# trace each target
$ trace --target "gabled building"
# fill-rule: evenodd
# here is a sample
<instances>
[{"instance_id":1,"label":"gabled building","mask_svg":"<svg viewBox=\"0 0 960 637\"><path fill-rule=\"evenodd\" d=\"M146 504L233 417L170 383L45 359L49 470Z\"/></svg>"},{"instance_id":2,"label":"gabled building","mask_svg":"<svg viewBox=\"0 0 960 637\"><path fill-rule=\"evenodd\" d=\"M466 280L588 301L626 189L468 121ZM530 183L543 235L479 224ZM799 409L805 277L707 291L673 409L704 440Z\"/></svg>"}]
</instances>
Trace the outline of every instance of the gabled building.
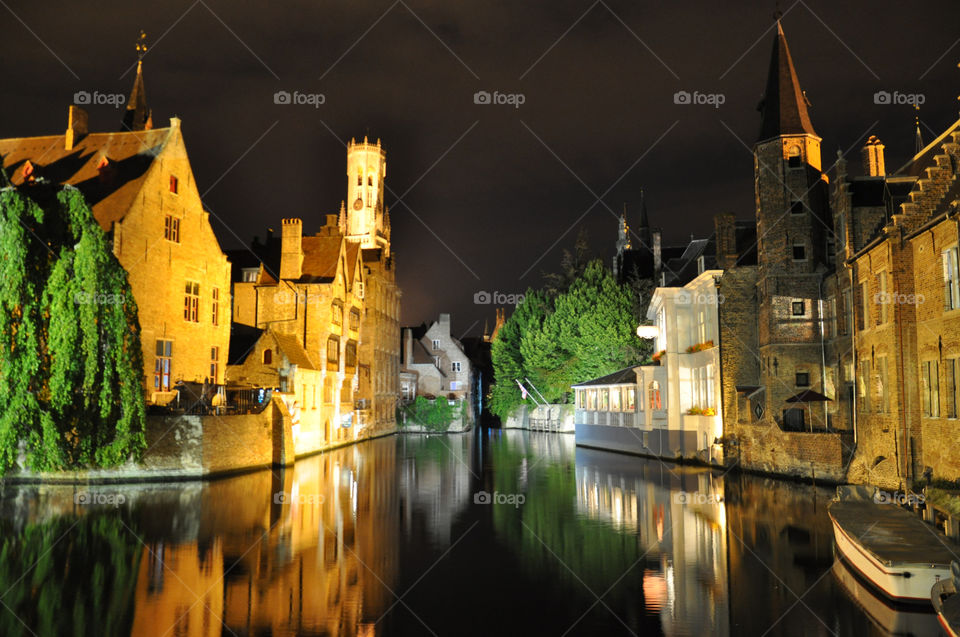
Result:
<instances>
[{"instance_id":1,"label":"gabled building","mask_svg":"<svg viewBox=\"0 0 960 637\"><path fill-rule=\"evenodd\" d=\"M91 133L86 112L78 106L69 106L66 132L57 135L0 139L2 166L15 185L41 179L77 187L84 195L102 229L111 237L115 256L127 272L139 316L144 365L142 380L148 403L166 403L176 395L172 388L179 381L223 383L230 334L230 265L215 236L202 203L187 151L179 118L171 118L168 127L153 128L153 119L146 103L142 64L138 64L136 77L124 117L115 131Z\"/></svg>"},{"instance_id":2,"label":"gabled building","mask_svg":"<svg viewBox=\"0 0 960 637\"><path fill-rule=\"evenodd\" d=\"M423 396L468 402L471 419L474 411L476 377L473 366L461 343L451 335L450 314L442 313L434 323L416 328L403 328L403 356L402 361L405 385L402 390L403 396L409 400L419 396Z\"/></svg>"}]
</instances>

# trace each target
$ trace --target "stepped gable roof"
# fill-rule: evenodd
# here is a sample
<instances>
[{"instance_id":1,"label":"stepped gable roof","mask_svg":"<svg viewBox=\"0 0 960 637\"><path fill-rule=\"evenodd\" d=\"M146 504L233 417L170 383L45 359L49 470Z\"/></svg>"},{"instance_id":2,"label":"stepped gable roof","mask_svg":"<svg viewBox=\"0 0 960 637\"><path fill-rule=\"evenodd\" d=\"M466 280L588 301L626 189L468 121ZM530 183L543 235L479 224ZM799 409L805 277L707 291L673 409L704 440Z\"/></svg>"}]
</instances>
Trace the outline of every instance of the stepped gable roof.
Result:
<instances>
[{"instance_id":1,"label":"stepped gable roof","mask_svg":"<svg viewBox=\"0 0 960 637\"><path fill-rule=\"evenodd\" d=\"M77 187L91 206L94 215L103 230L110 231L114 222L121 220L130 209L154 161L172 137L172 127L142 131L91 133L81 138L70 150L66 150L66 134L0 139L0 155L3 167L15 186L24 182L23 168L28 160L33 167L35 177Z\"/></svg>"},{"instance_id":2,"label":"stepped gable roof","mask_svg":"<svg viewBox=\"0 0 960 637\"><path fill-rule=\"evenodd\" d=\"M809 117L807 100L801 88L781 24L778 19L777 31L773 44L766 87L763 99L758 106L761 116L761 129L757 141L762 142L782 135L801 134L816 135Z\"/></svg>"},{"instance_id":3,"label":"stepped gable roof","mask_svg":"<svg viewBox=\"0 0 960 637\"><path fill-rule=\"evenodd\" d=\"M575 387L582 387L610 385L636 384L637 379L635 367L631 366L601 377L572 386Z\"/></svg>"},{"instance_id":4,"label":"stepped gable roof","mask_svg":"<svg viewBox=\"0 0 960 637\"><path fill-rule=\"evenodd\" d=\"M960 120L959 119L947 128L944 132L931 142L893 174L899 176L926 177L925 169L935 165L934 157L939 154L943 153L942 145L953 132L960 130Z\"/></svg>"}]
</instances>

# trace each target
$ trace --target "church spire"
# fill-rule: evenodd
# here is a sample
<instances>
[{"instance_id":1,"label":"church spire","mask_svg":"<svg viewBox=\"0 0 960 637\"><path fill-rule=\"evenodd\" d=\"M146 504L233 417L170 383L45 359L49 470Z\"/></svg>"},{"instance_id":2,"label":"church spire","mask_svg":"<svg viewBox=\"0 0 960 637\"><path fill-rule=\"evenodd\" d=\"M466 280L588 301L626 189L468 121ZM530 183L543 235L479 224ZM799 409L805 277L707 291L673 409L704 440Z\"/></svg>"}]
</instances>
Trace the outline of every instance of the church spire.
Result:
<instances>
[{"instance_id":1,"label":"church spire","mask_svg":"<svg viewBox=\"0 0 960 637\"><path fill-rule=\"evenodd\" d=\"M758 143L783 135L798 134L816 135L808 113L808 101L800 85L779 17L777 17L777 32L773 45L765 93L758 107L761 114L761 127Z\"/></svg>"},{"instance_id":2,"label":"church spire","mask_svg":"<svg viewBox=\"0 0 960 637\"><path fill-rule=\"evenodd\" d=\"M915 155L919 155L925 147L922 136L919 121L919 105L914 104L915 114Z\"/></svg>"},{"instance_id":3,"label":"church spire","mask_svg":"<svg viewBox=\"0 0 960 637\"><path fill-rule=\"evenodd\" d=\"M129 97L122 122L122 130L131 131L148 130L152 128L152 114L147 105L142 70L142 60L147 50L145 31L141 31L136 46L138 57L137 69L134 84Z\"/></svg>"}]
</instances>

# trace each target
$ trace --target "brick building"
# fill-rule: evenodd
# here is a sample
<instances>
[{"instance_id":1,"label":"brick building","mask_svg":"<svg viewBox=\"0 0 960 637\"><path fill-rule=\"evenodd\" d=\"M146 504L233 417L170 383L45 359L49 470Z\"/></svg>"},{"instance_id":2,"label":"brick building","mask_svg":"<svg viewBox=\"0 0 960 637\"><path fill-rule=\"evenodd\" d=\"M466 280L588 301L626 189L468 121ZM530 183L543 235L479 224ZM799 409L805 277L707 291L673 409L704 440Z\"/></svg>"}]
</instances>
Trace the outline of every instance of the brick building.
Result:
<instances>
[{"instance_id":1,"label":"brick building","mask_svg":"<svg viewBox=\"0 0 960 637\"><path fill-rule=\"evenodd\" d=\"M77 106L69 106L67 130L61 135L0 139L1 164L15 185L40 178L77 187L84 195L102 229L112 238L114 254L127 272L139 316L144 364L143 382L148 403L165 403L176 395L171 389L178 380L200 382L209 379L223 384L230 333L230 265L213 232L197 188L178 118L171 118L168 128L153 128L153 119L146 103L142 65L138 64L134 86L118 131L89 133L87 112Z\"/></svg>"},{"instance_id":2,"label":"brick building","mask_svg":"<svg viewBox=\"0 0 960 637\"><path fill-rule=\"evenodd\" d=\"M955 457L957 437L954 427L960 400L957 384L960 352L960 276L957 253L960 155L960 122L955 123L895 172L887 173L882 141L871 136L862 149L863 175L850 175L845 158L838 157L832 186L822 168L820 145L782 28L778 22L761 114L761 132L754 147L756 200L757 266L741 265L731 215L715 218L717 263L724 270L719 289L725 300L719 311L724 428L732 444L726 450L747 467L803 475L816 474L895 487L907 485L925 474L948 479L960 479L960 464Z\"/></svg>"},{"instance_id":3,"label":"brick building","mask_svg":"<svg viewBox=\"0 0 960 637\"><path fill-rule=\"evenodd\" d=\"M365 142L348 146L348 197L354 197L350 212L342 203L340 214L326 215L326 223L315 235L305 235L301 218L283 219L280 238L270 232L264 241L255 240L250 249L231 253L234 262L233 283L234 322L264 331L255 347L239 353L229 371L230 382L272 387L291 395L299 407L300 428L295 446L299 455L330 445L392 431L395 425L395 408L399 392L399 296L390 249L389 216L382 203L385 154L380 145ZM272 343L283 345L282 352L273 350Z\"/></svg>"}]
</instances>

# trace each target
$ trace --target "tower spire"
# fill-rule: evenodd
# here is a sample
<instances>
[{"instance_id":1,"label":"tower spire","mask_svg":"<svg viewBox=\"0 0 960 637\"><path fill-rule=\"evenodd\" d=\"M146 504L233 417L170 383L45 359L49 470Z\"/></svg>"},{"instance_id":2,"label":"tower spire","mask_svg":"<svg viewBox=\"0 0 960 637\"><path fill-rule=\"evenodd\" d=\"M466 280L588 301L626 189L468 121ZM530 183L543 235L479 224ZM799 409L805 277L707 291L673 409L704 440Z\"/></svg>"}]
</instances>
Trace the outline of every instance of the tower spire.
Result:
<instances>
[{"instance_id":1,"label":"tower spire","mask_svg":"<svg viewBox=\"0 0 960 637\"><path fill-rule=\"evenodd\" d=\"M919 121L919 105L915 104L914 106L915 112L915 155L919 155L925 146L922 136Z\"/></svg>"},{"instance_id":2,"label":"tower spire","mask_svg":"<svg viewBox=\"0 0 960 637\"><path fill-rule=\"evenodd\" d=\"M761 128L758 141L763 141L783 135L798 134L816 135L808 113L808 101L800 85L779 16L776 20L777 32L773 44L765 93L758 107L761 114Z\"/></svg>"},{"instance_id":3,"label":"tower spire","mask_svg":"<svg viewBox=\"0 0 960 637\"><path fill-rule=\"evenodd\" d=\"M153 127L152 114L147 105L142 70L142 60L147 51L146 36L145 32L141 30L136 45L136 50L138 58L136 75L133 87L130 94L122 122L122 129L129 131L149 130Z\"/></svg>"}]
</instances>

